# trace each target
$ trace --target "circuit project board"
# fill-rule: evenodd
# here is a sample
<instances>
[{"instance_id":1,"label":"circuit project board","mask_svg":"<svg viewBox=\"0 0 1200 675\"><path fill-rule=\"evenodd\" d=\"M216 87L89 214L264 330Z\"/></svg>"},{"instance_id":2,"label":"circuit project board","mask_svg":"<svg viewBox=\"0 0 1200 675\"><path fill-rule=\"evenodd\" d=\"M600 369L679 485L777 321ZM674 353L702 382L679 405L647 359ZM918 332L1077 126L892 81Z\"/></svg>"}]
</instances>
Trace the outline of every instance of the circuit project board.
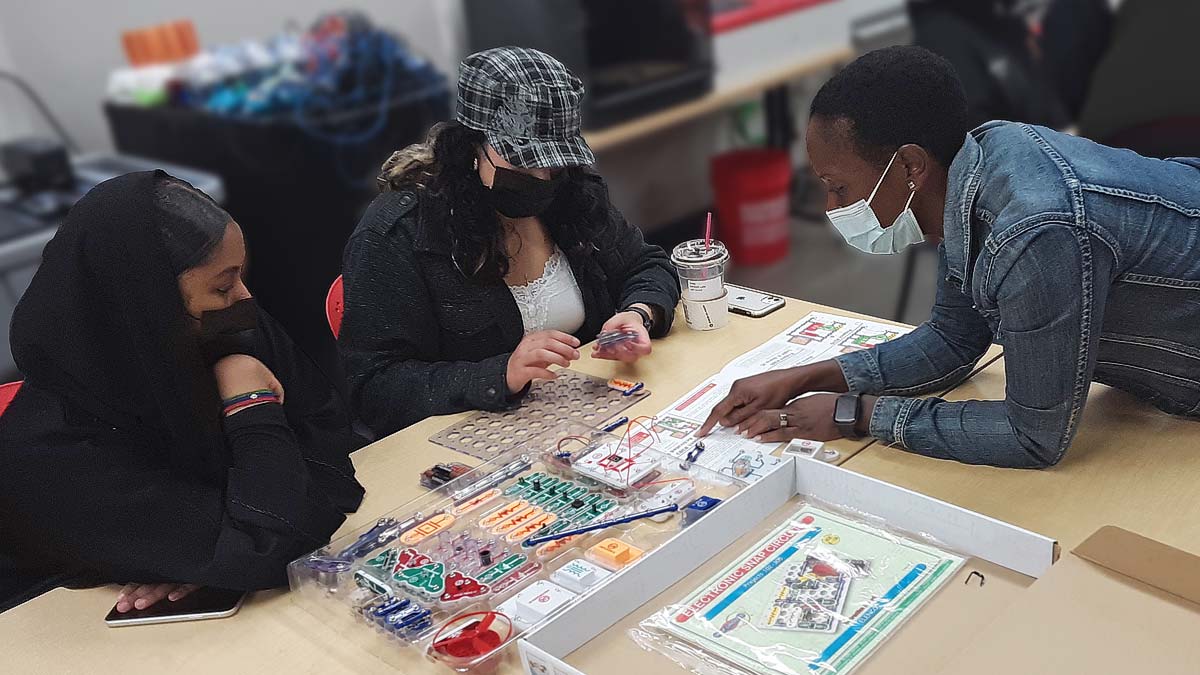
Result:
<instances>
[{"instance_id":1,"label":"circuit project board","mask_svg":"<svg viewBox=\"0 0 1200 675\"><path fill-rule=\"evenodd\" d=\"M569 423L580 423L596 429L650 393L645 388L630 396L609 388L606 380L564 368L555 380L536 382L518 408L502 412L480 412L446 428L431 437L430 442L485 460L494 458L528 440Z\"/></svg>"},{"instance_id":2,"label":"circuit project board","mask_svg":"<svg viewBox=\"0 0 1200 675\"><path fill-rule=\"evenodd\" d=\"M643 424L634 419L619 434L571 424L490 461L289 565L289 582L301 604L320 611L323 620L403 672L421 654L461 672L492 672L496 652L591 592L621 570L632 565L746 485L699 466L684 466L675 458L657 451L651 441L632 445L627 438ZM589 462L588 457L599 454L605 461ZM616 453L629 462L614 465Z\"/></svg>"}]
</instances>

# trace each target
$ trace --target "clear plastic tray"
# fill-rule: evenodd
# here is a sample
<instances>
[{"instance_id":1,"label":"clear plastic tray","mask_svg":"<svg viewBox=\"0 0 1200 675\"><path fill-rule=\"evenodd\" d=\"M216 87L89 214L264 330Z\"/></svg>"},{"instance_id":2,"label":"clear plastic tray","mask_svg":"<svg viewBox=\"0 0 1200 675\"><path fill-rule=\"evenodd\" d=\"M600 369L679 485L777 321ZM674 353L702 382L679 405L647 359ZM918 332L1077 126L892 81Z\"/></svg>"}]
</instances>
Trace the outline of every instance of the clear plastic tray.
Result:
<instances>
[{"instance_id":1,"label":"clear plastic tray","mask_svg":"<svg viewBox=\"0 0 1200 675\"><path fill-rule=\"evenodd\" d=\"M658 438L637 420L609 435L579 424L544 434L380 518L376 523L349 533L289 565L289 579L295 600L355 644L398 668L424 657L461 672L490 672L517 638L537 628L650 553L685 526L745 487L744 483L656 451ZM538 538L591 526L602 528L542 543Z\"/></svg>"}]
</instances>

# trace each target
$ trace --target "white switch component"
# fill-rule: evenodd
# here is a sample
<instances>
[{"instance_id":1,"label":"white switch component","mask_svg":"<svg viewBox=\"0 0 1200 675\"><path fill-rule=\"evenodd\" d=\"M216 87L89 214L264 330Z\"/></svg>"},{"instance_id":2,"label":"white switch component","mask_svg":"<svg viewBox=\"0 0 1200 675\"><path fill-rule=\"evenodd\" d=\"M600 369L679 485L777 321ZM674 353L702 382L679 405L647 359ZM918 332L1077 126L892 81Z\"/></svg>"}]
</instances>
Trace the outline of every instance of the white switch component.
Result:
<instances>
[{"instance_id":1,"label":"white switch component","mask_svg":"<svg viewBox=\"0 0 1200 675\"><path fill-rule=\"evenodd\" d=\"M499 606L497 610L511 618L516 625L523 630L529 630L544 618L573 599L576 594L547 580L538 580Z\"/></svg>"},{"instance_id":2,"label":"white switch component","mask_svg":"<svg viewBox=\"0 0 1200 675\"><path fill-rule=\"evenodd\" d=\"M690 501L696 496L694 484L690 479L670 484L659 492L636 503L635 507L630 512L641 512L655 510L668 507L674 504L681 506ZM651 521L659 523L665 522L675 515L672 511L649 517Z\"/></svg>"},{"instance_id":3,"label":"white switch component","mask_svg":"<svg viewBox=\"0 0 1200 675\"><path fill-rule=\"evenodd\" d=\"M826 462L835 462L840 456L840 452L834 449L824 447L825 444L821 442L802 439L794 439L785 448L783 452L786 454L791 454L804 457L809 457Z\"/></svg>"},{"instance_id":4,"label":"white switch component","mask_svg":"<svg viewBox=\"0 0 1200 675\"><path fill-rule=\"evenodd\" d=\"M572 463L572 469L578 474L619 489L627 489L637 484L657 469L660 462L659 456L651 452L646 452L643 446L635 445L632 449L618 442L604 442Z\"/></svg>"},{"instance_id":5,"label":"white switch component","mask_svg":"<svg viewBox=\"0 0 1200 675\"><path fill-rule=\"evenodd\" d=\"M581 594L605 578L611 575L611 572L583 559L575 559L568 562L557 570L551 576L552 580L573 591Z\"/></svg>"},{"instance_id":6,"label":"white switch component","mask_svg":"<svg viewBox=\"0 0 1200 675\"><path fill-rule=\"evenodd\" d=\"M681 504L692 500L695 495L695 485L691 480L675 481L666 487L656 495L668 498L672 503Z\"/></svg>"}]
</instances>

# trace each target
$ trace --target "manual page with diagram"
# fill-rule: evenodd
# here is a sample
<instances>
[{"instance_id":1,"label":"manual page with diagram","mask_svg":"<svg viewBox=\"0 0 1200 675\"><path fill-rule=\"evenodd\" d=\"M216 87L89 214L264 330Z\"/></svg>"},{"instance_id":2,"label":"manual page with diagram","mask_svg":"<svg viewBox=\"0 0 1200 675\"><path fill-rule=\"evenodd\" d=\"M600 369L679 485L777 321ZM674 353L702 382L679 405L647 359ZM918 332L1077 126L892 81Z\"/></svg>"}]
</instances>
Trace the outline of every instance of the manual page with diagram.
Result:
<instances>
[{"instance_id":1,"label":"manual page with diagram","mask_svg":"<svg viewBox=\"0 0 1200 675\"><path fill-rule=\"evenodd\" d=\"M826 510L806 505L732 564L711 578L677 605L666 608L643 623L643 628L656 628L753 673L768 675L814 672L826 675L844 675L858 665L949 579L964 562L961 557Z\"/></svg>"},{"instance_id":2,"label":"manual page with diagram","mask_svg":"<svg viewBox=\"0 0 1200 675\"><path fill-rule=\"evenodd\" d=\"M656 450L683 459L694 447L697 440L694 435L715 405L725 397L736 380L772 370L813 363L847 353L872 347L905 334L910 329L867 320L812 311L787 329L726 365L721 372L701 383L655 416L653 431L657 438ZM780 461L769 454L780 445L759 443L719 427L703 441L705 448L698 461L700 465L720 474L751 482L768 473Z\"/></svg>"}]
</instances>

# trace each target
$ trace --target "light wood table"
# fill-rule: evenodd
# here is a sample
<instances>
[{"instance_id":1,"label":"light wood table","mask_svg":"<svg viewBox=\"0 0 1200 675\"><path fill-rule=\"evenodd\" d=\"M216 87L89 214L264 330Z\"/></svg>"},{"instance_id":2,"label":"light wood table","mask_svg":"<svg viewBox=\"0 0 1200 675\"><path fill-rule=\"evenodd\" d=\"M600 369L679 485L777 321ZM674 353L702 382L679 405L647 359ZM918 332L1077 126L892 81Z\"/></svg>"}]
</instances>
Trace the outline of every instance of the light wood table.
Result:
<instances>
[{"instance_id":1,"label":"light wood table","mask_svg":"<svg viewBox=\"0 0 1200 675\"><path fill-rule=\"evenodd\" d=\"M283 591L260 592L250 597L237 617L225 620L109 629L101 620L114 601L115 587L82 590L56 589L0 616L0 634L6 647L2 671L20 673L172 672L287 672L296 673L389 672L387 665L325 628L319 619L293 603ZM632 366L590 358L590 347L572 368L601 377L620 376L644 381L652 393L625 413L630 416L655 413L722 368L728 362L772 337L810 312L819 311L870 318L797 300L789 300L786 307L760 320L731 315L729 327L713 332L689 331L680 314L671 336L655 342L653 355ZM353 456L358 478L368 492L357 513L349 515L341 533L360 527L424 493L418 485L418 472L438 462L457 461L474 464L477 460L430 443L428 437L470 413L428 419L360 450ZM832 444L847 459L870 443L865 441L842 441ZM404 672L448 673L444 666L421 662ZM518 668L510 658L502 670L513 672Z\"/></svg>"},{"instance_id":2,"label":"light wood table","mask_svg":"<svg viewBox=\"0 0 1200 675\"><path fill-rule=\"evenodd\" d=\"M921 457L876 443L844 464L848 469L885 480L1057 539L1067 551L1103 525L1114 524L1191 552L1200 553L1200 422L1170 416L1123 392L1094 383L1074 443L1058 466L1044 470L1020 470L973 466ZM999 360L950 393L953 399L1001 399L1004 395L1004 362Z\"/></svg>"},{"instance_id":3,"label":"light wood table","mask_svg":"<svg viewBox=\"0 0 1200 675\"><path fill-rule=\"evenodd\" d=\"M633 418L640 415L653 415L723 368L726 364L781 332L811 312L819 311L899 325L903 324L790 298L785 307L763 318L754 319L731 314L729 326L718 331L702 332L688 329L681 310L677 314L671 335L654 342L652 355L632 365L592 358L590 345L581 348L582 358L570 366L574 370L606 379L616 377L644 382L651 394L620 414ZM473 414L468 413L430 418L374 443L353 455L358 477L369 493L358 513L350 515L344 528L356 528L424 493L418 485L418 472L438 462L456 461L472 465L480 463L474 458L436 445L427 439L441 430ZM871 444L870 438L857 441L841 440L827 444L840 452L839 464ZM981 367L999 356L999 350L993 349L981 363Z\"/></svg>"},{"instance_id":4,"label":"light wood table","mask_svg":"<svg viewBox=\"0 0 1200 675\"><path fill-rule=\"evenodd\" d=\"M735 104L755 98L765 92L806 76L852 60L855 55L854 50L847 46L763 72L754 77L740 78L735 84L719 87L699 98L602 129L584 131L585 139L594 152L602 152L663 130L712 113Z\"/></svg>"}]
</instances>

